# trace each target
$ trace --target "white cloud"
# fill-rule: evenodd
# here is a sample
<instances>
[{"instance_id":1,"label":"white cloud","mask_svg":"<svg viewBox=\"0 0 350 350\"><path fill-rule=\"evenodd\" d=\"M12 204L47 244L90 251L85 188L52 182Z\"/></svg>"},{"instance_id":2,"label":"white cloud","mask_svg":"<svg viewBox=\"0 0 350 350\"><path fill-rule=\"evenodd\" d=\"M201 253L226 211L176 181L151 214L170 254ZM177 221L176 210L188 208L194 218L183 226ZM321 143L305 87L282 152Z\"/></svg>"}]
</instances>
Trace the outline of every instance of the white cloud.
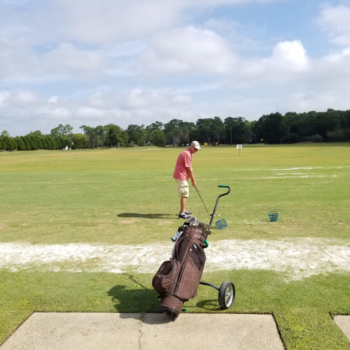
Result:
<instances>
[{"instance_id":1,"label":"white cloud","mask_svg":"<svg viewBox=\"0 0 350 350\"><path fill-rule=\"evenodd\" d=\"M33 106L39 103L39 99L32 93L28 91L21 92L14 94L9 93L11 92L5 91L0 91L0 108L19 106L17 107L24 107Z\"/></svg>"},{"instance_id":2,"label":"white cloud","mask_svg":"<svg viewBox=\"0 0 350 350\"><path fill-rule=\"evenodd\" d=\"M0 106L2 110L0 122L0 130L9 129L11 136L16 133L7 127L10 119L12 125L17 125L18 134L23 135L32 130L40 130L44 133L48 133L60 123L66 123L74 126L74 132L79 132L79 127L83 124L94 126L115 123L126 129L129 124L143 124L147 125L157 120L165 121L175 118L193 118L197 112L192 111L192 99L189 95L175 93L170 90L158 90L137 88L127 91L96 91L78 101L53 95L50 99L40 97L23 91L13 95L6 91L0 91Z\"/></svg>"},{"instance_id":3,"label":"white cloud","mask_svg":"<svg viewBox=\"0 0 350 350\"><path fill-rule=\"evenodd\" d=\"M181 7L177 1L157 0L145 0L141 1L129 0L121 0L117 1L107 0L92 0L88 2L84 0L57 0L58 4L62 6L67 16L67 33L68 37L85 42L92 43L105 43L142 37L163 28L169 28L176 20Z\"/></svg>"},{"instance_id":4,"label":"white cloud","mask_svg":"<svg viewBox=\"0 0 350 350\"><path fill-rule=\"evenodd\" d=\"M13 97L14 101L14 103L17 103L23 105L28 105L35 104L39 101L38 99L33 93L29 92L21 92L19 93Z\"/></svg>"},{"instance_id":5,"label":"white cloud","mask_svg":"<svg viewBox=\"0 0 350 350\"><path fill-rule=\"evenodd\" d=\"M290 111L294 111L300 113L313 110L320 111L325 111L330 108L344 110L348 110L349 108L348 97L346 92L340 89L334 90L333 88L329 89L322 87L324 88L319 89L311 88L310 91L296 92L289 94L284 98L279 98L277 105L277 110L284 112Z\"/></svg>"},{"instance_id":6,"label":"white cloud","mask_svg":"<svg viewBox=\"0 0 350 350\"><path fill-rule=\"evenodd\" d=\"M195 0L190 2L186 0L94 0L87 1L82 0L55 0L65 15L65 30L67 37L80 41L90 43L109 43L117 41L138 38L147 36L159 31L168 29L177 24L181 19L181 14L185 13L190 9L194 8L199 9L211 7L216 7L224 5L233 5L254 2L260 2L285 1L283 0Z\"/></svg>"},{"instance_id":7,"label":"white cloud","mask_svg":"<svg viewBox=\"0 0 350 350\"><path fill-rule=\"evenodd\" d=\"M214 32L209 30L202 30L191 27L180 28L159 34L152 38L147 49L141 54L139 64L144 73L151 71L168 74L185 73L189 73L222 74L230 71L235 61L235 57L231 51L229 45L218 35Z\"/></svg>"},{"instance_id":8,"label":"white cloud","mask_svg":"<svg viewBox=\"0 0 350 350\"><path fill-rule=\"evenodd\" d=\"M248 59L244 57L237 57L235 63L231 68L230 74L227 77L225 85L231 87L238 88L248 88L265 86L271 83L278 84L282 84L302 79L306 79L308 75L312 70L313 66L313 62L309 58L303 45L298 39L293 41L285 41L277 43L273 49L270 56L257 59Z\"/></svg>"},{"instance_id":9,"label":"white cloud","mask_svg":"<svg viewBox=\"0 0 350 350\"><path fill-rule=\"evenodd\" d=\"M272 53L272 57L267 60L268 64L275 66L281 67L293 71L303 71L309 67L309 60L307 56L306 51L302 44L298 39L293 41L289 41L279 42L274 48Z\"/></svg>"},{"instance_id":10,"label":"white cloud","mask_svg":"<svg viewBox=\"0 0 350 350\"><path fill-rule=\"evenodd\" d=\"M318 22L325 31L328 32L331 42L338 45L345 46L350 46L350 6L340 5L338 6L325 6L322 10L320 15L318 18Z\"/></svg>"},{"instance_id":11,"label":"white cloud","mask_svg":"<svg viewBox=\"0 0 350 350\"><path fill-rule=\"evenodd\" d=\"M56 104L58 101L58 97L56 96L51 96L48 100L47 102L50 104Z\"/></svg>"},{"instance_id":12,"label":"white cloud","mask_svg":"<svg viewBox=\"0 0 350 350\"><path fill-rule=\"evenodd\" d=\"M333 64L341 63L342 61L350 58L350 47L344 49L339 52L335 52L331 53L325 57L325 61L327 62L327 61L332 64L335 63Z\"/></svg>"},{"instance_id":13,"label":"white cloud","mask_svg":"<svg viewBox=\"0 0 350 350\"><path fill-rule=\"evenodd\" d=\"M180 95L176 95L178 96L173 96L175 97L171 100L177 104L188 104L192 102L192 98L190 96Z\"/></svg>"},{"instance_id":14,"label":"white cloud","mask_svg":"<svg viewBox=\"0 0 350 350\"><path fill-rule=\"evenodd\" d=\"M52 119L57 119L56 124L59 120L61 124L62 123L68 120L72 115L72 111L67 108L63 107L57 107L45 105L38 109L38 111L40 118L49 121Z\"/></svg>"},{"instance_id":15,"label":"white cloud","mask_svg":"<svg viewBox=\"0 0 350 350\"><path fill-rule=\"evenodd\" d=\"M0 91L0 108L6 106L6 102L10 97L11 96L9 92L5 91Z\"/></svg>"},{"instance_id":16,"label":"white cloud","mask_svg":"<svg viewBox=\"0 0 350 350\"><path fill-rule=\"evenodd\" d=\"M255 0L149 0L88 0L55 0L31 9L30 3L26 4L28 10L15 10L24 3L17 0L1 4L5 11L0 12L0 78L4 84L0 93L0 127L12 125L25 133L35 128L47 133L62 120L76 128L83 124L94 126L113 122L125 128L130 123L147 124L159 120L165 122L173 118L194 121L200 117L239 115L253 119L273 111L337 108L348 108L346 92L350 90L350 6L323 6L317 21L333 42L342 46L317 59L313 59L311 51L307 52L302 35L288 41L283 38L271 48L269 40L258 42L260 32L265 30L252 22L236 22L223 15L219 6L251 2Z\"/></svg>"},{"instance_id":17,"label":"white cloud","mask_svg":"<svg viewBox=\"0 0 350 350\"><path fill-rule=\"evenodd\" d=\"M238 28L239 30L241 26L238 21L218 19L212 18L209 19L202 25L206 28L213 31L221 34L224 33L237 32Z\"/></svg>"},{"instance_id":18,"label":"white cloud","mask_svg":"<svg viewBox=\"0 0 350 350\"><path fill-rule=\"evenodd\" d=\"M99 119L105 117L108 113L109 111L105 109L91 107L89 106L84 105L79 107L78 108L76 112L76 116L81 119L85 119L85 118L94 120Z\"/></svg>"},{"instance_id":19,"label":"white cloud","mask_svg":"<svg viewBox=\"0 0 350 350\"><path fill-rule=\"evenodd\" d=\"M0 79L16 82L46 82L78 77L85 80L101 76L106 75L110 65L110 60L99 53L94 51L77 49L72 43L63 43L49 51L42 53L35 52L24 40L13 41L11 43L0 40L0 44L2 48L2 53L0 56Z\"/></svg>"},{"instance_id":20,"label":"white cloud","mask_svg":"<svg viewBox=\"0 0 350 350\"><path fill-rule=\"evenodd\" d=\"M61 44L58 47L44 55L41 59L47 65L47 69L54 69L55 73L61 72L61 74L71 77L78 76L88 78L98 76L105 73L103 72L108 69L109 63L107 59L97 52L77 49L73 44L69 43Z\"/></svg>"}]
</instances>

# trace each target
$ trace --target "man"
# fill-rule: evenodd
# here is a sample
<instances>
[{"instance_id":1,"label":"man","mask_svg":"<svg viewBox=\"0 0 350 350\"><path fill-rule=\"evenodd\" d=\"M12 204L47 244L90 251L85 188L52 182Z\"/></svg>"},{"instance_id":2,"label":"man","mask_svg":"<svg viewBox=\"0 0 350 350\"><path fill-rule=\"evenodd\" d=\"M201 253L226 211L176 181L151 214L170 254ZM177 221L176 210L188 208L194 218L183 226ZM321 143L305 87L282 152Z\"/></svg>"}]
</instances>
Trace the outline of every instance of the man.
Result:
<instances>
[{"instance_id":1,"label":"man","mask_svg":"<svg viewBox=\"0 0 350 350\"><path fill-rule=\"evenodd\" d=\"M178 194L180 198L180 209L179 218L184 219L188 219L192 213L186 211L186 207L187 199L189 195L189 188L187 180L190 178L193 186L196 187L196 183L193 172L192 165L192 159L193 155L199 150L201 150L199 142L193 140L190 147L181 153L178 157L176 165L173 176L176 181L177 185Z\"/></svg>"}]
</instances>

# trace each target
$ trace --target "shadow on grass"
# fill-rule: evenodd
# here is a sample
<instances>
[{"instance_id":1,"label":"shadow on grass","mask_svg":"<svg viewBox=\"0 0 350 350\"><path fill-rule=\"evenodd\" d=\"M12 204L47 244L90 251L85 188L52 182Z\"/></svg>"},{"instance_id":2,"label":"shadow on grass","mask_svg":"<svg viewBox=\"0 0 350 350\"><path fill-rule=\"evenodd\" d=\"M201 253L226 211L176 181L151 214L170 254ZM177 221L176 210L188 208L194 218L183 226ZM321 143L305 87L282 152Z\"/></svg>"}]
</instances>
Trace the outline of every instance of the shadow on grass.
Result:
<instances>
[{"instance_id":1,"label":"shadow on grass","mask_svg":"<svg viewBox=\"0 0 350 350\"><path fill-rule=\"evenodd\" d=\"M172 214L159 214L161 213L153 214L149 214L131 213L122 213L117 215L118 217L129 218L138 218L157 219L175 219L176 217L176 215Z\"/></svg>"},{"instance_id":2,"label":"shadow on grass","mask_svg":"<svg viewBox=\"0 0 350 350\"><path fill-rule=\"evenodd\" d=\"M196 306L196 307L201 308L205 310L215 311L216 310L221 310L223 309L219 306L218 301L217 299L210 299L206 300L203 300L197 303Z\"/></svg>"},{"instance_id":3,"label":"shadow on grass","mask_svg":"<svg viewBox=\"0 0 350 350\"><path fill-rule=\"evenodd\" d=\"M116 310L121 313L120 318L126 318L139 319L148 324L162 324L170 322L169 318L159 312L159 301L157 292L152 289L149 289L139 282L130 274L123 274L126 276L141 288L137 289L130 289L124 285L117 285L113 287L107 292L108 296L112 297L112 301ZM144 313L158 313L153 317L144 318Z\"/></svg>"}]
</instances>

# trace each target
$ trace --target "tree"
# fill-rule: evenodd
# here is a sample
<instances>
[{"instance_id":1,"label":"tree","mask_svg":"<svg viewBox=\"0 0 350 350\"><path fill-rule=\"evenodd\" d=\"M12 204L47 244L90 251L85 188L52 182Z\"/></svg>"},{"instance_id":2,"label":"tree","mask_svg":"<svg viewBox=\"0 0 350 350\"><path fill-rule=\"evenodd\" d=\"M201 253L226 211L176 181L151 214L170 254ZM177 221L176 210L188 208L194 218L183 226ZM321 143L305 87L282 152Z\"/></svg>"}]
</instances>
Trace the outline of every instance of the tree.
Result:
<instances>
[{"instance_id":1,"label":"tree","mask_svg":"<svg viewBox=\"0 0 350 350\"><path fill-rule=\"evenodd\" d=\"M7 136L1 136L2 142L2 146L4 150L11 151L15 150L17 147L17 145L14 139L14 138Z\"/></svg>"},{"instance_id":2,"label":"tree","mask_svg":"<svg viewBox=\"0 0 350 350\"><path fill-rule=\"evenodd\" d=\"M73 144L72 148L76 149L80 149L87 148L90 146L88 141L87 136L80 133L76 133L78 134L73 134L72 139Z\"/></svg>"},{"instance_id":3,"label":"tree","mask_svg":"<svg viewBox=\"0 0 350 350\"><path fill-rule=\"evenodd\" d=\"M33 132L31 132L25 136L31 136L42 137L42 135L41 131L37 130Z\"/></svg>"},{"instance_id":4,"label":"tree","mask_svg":"<svg viewBox=\"0 0 350 350\"><path fill-rule=\"evenodd\" d=\"M95 133L95 128L90 127L85 125L83 125L79 128L83 129L84 133L88 138L89 143L91 148L94 147L94 138L96 134Z\"/></svg>"},{"instance_id":5,"label":"tree","mask_svg":"<svg viewBox=\"0 0 350 350\"><path fill-rule=\"evenodd\" d=\"M155 122L150 125L151 130L153 131L158 129L161 130L164 128L164 124L158 121Z\"/></svg>"},{"instance_id":6,"label":"tree","mask_svg":"<svg viewBox=\"0 0 350 350\"><path fill-rule=\"evenodd\" d=\"M107 139L106 141L108 146L121 147L126 146L128 143L128 134L127 132L122 130L119 126L112 124L106 125L107 129Z\"/></svg>"},{"instance_id":7,"label":"tree","mask_svg":"<svg viewBox=\"0 0 350 350\"><path fill-rule=\"evenodd\" d=\"M317 119L317 133L323 137L323 138L327 138L327 134L328 132L332 132L341 128L340 116L338 112L332 109L328 109L327 112L323 113L319 113L319 117Z\"/></svg>"},{"instance_id":8,"label":"tree","mask_svg":"<svg viewBox=\"0 0 350 350\"><path fill-rule=\"evenodd\" d=\"M58 148L61 149L63 149L67 147L70 148L72 147L72 142L69 138L62 135L60 135L56 140L58 144Z\"/></svg>"},{"instance_id":9,"label":"tree","mask_svg":"<svg viewBox=\"0 0 350 350\"><path fill-rule=\"evenodd\" d=\"M190 143L190 135L193 131L195 128L195 124L191 122L185 122L181 120L179 122L179 131L180 141L183 145L184 144Z\"/></svg>"},{"instance_id":10,"label":"tree","mask_svg":"<svg viewBox=\"0 0 350 350\"><path fill-rule=\"evenodd\" d=\"M213 137L213 141L215 137L217 141L219 144L220 142L220 137L222 136L224 129L224 125L221 119L221 118L216 116L213 120L212 125Z\"/></svg>"},{"instance_id":11,"label":"tree","mask_svg":"<svg viewBox=\"0 0 350 350\"><path fill-rule=\"evenodd\" d=\"M72 135L72 133L73 127L72 127L69 125L68 124L64 126L65 125L59 124L59 126L51 130L51 136L56 137L63 135L61 136L66 136L70 138Z\"/></svg>"},{"instance_id":12,"label":"tree","mask_svg":"<svg viewBox=\"0 0 350 350\"><path fill-rule=\"evenodd\" d=\"M31 150L31 146L29 142L29 141L26 136L19 137L22 139L22 140L24 144L24 150Z\"/></svg>"},{"instance_id":13,"label":"tree","mask_svg":"<svg viewBox=\"0 0 350 350\"><path fill-rule=\"evenodd\" d=\"M233 129L235 125L235 119L231 117L227 117L224 121L224 125L227 131L229 132L230 136L230 141L231 145L233 144L232 141L232 135Z\"/></svg>"},{"instance_id":14,"label":"tree","mask_svg":"<svg viewBox=\"0 0 350 350\"><path fill-rule=\"evenodd\" d=\"M30 141L32 151L33 150L38 150L40 147L40 143L39 143L40 141L38 137L31 136L27 136L27 137Z\"/></svg>"},{"instance_id":15,"label":"tree","mask_svg":"<svg viewBox=\"0 0 350 350\"><path fill-rule=\"evenodd\" d=\"M56 140L58 140L58 138L53 137L49 135L47 135L42 138L42 140L43 148L49 150L55 150L61 148L60 142Z\"/></svg>"},{"instance_id":16,"label":"tree","mask_svg":"<svg viewBox=\"0 0 350 350\"><path fill-rule=\"evenodd\" d=\"M17 148L17 144L15 139L16 138L10 137L10 143L12 144L11 147L12 145L12 150L16 150Z\"/></svg>"},{"instance_id":17,"label":"tree","mask_svg":"<svg viewBox=\"0 0 350 350\"><path fill-rule=\"evenodd\" d=\"M17 146L17 150L20 151L25 150L25 146L23 140L19 137L17 137L15 138Z\"/></svg>"},{"instance_id":18,"label":"tree","mask_svg":"<svg viewBox=\"0 0 350 350\"><path fill-rule=\"evenodd\" d=\"M57 138L53 137L51 137L51 145L50 143L51 148L49 148L53 150L57 150L61 147L59 147L59 142L58 144Z\"/></svg>"},{"instance_id":19,"label":"tree","mask_svg":"<svg viewBox=\"0 0 350 350\"><path fill-rule=\"evenodd\" d=\"M226 131L229 135L231 144L235 143L237 144L246 143L250 141L252 137L252 132L251 123L241 117L235 118L229 117L227 118L226 118L224 122Z\"/></svg>"},{"instance_id":20,"label":"tree","mask_svg":"<svg viewBox=\"0 0 350 350\"><path fill-rule=\"evenodd\" d=\"M203 142L211 142L211 137L213 133L213 119L209 118L206 118L202 119L198 119L196 123L196 127L197 127L199 133L199 137L198 141Z\"/></svg>"},{"instance_id":21,"label":"tree","mask_svg":"<svg viewBox=\"0 0 350 350\"><path fill-rule=\"evenodd\" d=\"M94 134L94 136L92 138L92 147L95 148L102 146L102 141L100 136L96 134Z\"/></svg>"},{"instance_id":22,"label":"tree","mask_svg":"<svg viewBox=\"0 0 350 350\"><path fill-rule=\"evenodd\" d=\"M98 137L100 141L99 142L99 147L101 144L103 148L105 143L106 137L106 132L107 130L105 126L97 126L95 129L95 133ZM96 138L95 143L97 143L97 139Z\"/></svg>"},{"instance_id":23,"label":"tree","mask_svg":"<svg viewBox=\"0 0 350 350\"><path fill-rule=\"evenodd\" d=\"M252 131L250 123L242 117L237 117L236 120L235 126L233 132L235 141L237 144L246 143L250 141L252 137Z\"/></svg>"},{"instance_id":24,"label":"tree","mask_svg":"<svg viewBox=\"0 0 350 350\"><path fill-rule=\"evenodd\" d=\"M262 137L266 143L270 143L274 144L279 143L286 137L289 131L289 127L281 114L277 112L278 113L273 113L268 115L264 115L259 119L258 124L260 124Z\"/></svg>"},{"instance_id":25,"label":"tree","mask_svg":"<svg viewBox=\"0 0 350 350\"><path fill-rule=\"evenodd\" d=\"M164 124L158 121L155 122L149 125L145 128L145 133L146 143L151 142L151 135L153 131L158 129L159 130L163 130L164 126Z\"/></svg>"},{"instance_id":26,"label":"tree","mask_svg":"<svg viewBox=\"0 0 350 350\"><path fill-rule=\"evenodd\" d=\"M2 131L1 136L4 137L9 137L10 135L8 131L7 130L3 130L5 131Z\"/></svg>"},{"instance_id":27,"label":"tree","mask_svg":"<svg viewBox=\"0 0 350 350\"><path fill-rule=\"evenodd\" d=\"M164 131L159 129L154 129L156 130L152 131L151 137L151 141L153 145L160 147L164 147L166 144L166 137Z\"/></svg>"},{"instance_id":28,"label":"tree","mask_svg":"<svg viewBox=\"0 0 350 350\"><path fill-rule=\"evenodd\" d=\"M122 147L126 147L128 145L129 137L128 132L124 130L122 130L120 138L120 146Z\"/></svg>"},{"instance_id":29,"label":"tree","mask_svg":"<svg viewBox=\"0 0 350 350\"><path fill-rule=\"evenodd\" d=\"M138 145L140 146L144 146L146 141L144 125L139 126L134 124L132 124L128 126L127 130L129 138L129 142L133 142Z\"/></svg>"},{"instance_id":30,"label":"tree","mask_svg":"<svg viewBox=\"0 0 350 350\"><path fill-rule=\"evenodd\" d=\"M174 119L168 122L169 123L164 124L164 131L166 136L173 145L176 146L174 145L181 140L179 140L180 136L180 124L182 121L180 120Z\"/></svg>"}]
</instances>

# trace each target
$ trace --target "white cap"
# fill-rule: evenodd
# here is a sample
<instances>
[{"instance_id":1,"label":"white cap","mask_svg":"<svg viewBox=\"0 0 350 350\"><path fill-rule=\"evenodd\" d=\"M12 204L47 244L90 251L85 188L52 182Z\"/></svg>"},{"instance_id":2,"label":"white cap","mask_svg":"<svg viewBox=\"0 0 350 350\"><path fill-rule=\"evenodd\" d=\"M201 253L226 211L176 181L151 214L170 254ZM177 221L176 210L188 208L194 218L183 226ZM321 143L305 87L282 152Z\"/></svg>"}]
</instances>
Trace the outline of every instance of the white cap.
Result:
<instances>
[{"instance_id":1,"label":"white cap","mask_svg":"<svg viewBox=\"0 0 350 350\"><path fill-rule=\"evenodd\" d=\"M201 149L200 145L198 141L192 141L191 146L193 146L195 149L200 150L201 150Z\"/></svg>"}]
</instances>

